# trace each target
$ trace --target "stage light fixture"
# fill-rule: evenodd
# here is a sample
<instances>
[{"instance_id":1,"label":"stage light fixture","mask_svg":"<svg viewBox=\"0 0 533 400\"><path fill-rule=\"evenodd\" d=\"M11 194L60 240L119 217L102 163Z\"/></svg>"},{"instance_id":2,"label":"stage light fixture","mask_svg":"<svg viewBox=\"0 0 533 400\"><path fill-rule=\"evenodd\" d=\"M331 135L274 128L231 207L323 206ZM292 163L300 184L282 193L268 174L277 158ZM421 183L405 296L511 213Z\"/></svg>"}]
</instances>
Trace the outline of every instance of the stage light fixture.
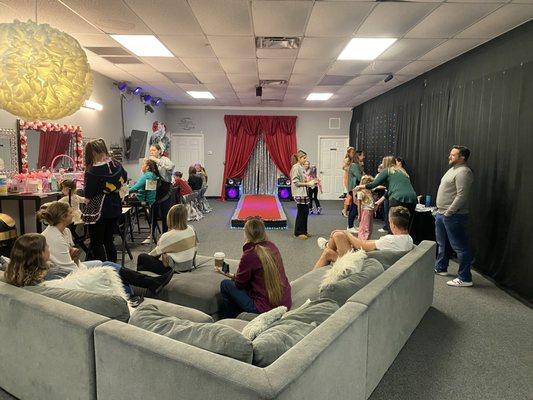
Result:
<instances>
[{"instance_id":1,"label":"stage light fixture","mask_svg":"<svg viewBox=\"0 0 533 400\"><path fill-rule=\"evenodd\" d=\"M153 106L158 107L162 104L162 100L161 98L157 98L152 101Z\"/></svg>"},{"instance_id":2,"label":"stage light fixture","mask_svg":"<svg viewBox=\"0 0 533 400\"><path fill-rule=\"evenodd\" d=\"M143 94L142 96L141 94L141 101L145 102L144 103L149 105L152 98L151 95L147 94Z\"/></svg>"},{"instance_id":3,"label":"stage light fixture","mask_svg":"<svg viewBox=\"0 0 533 400\"><path fill-rule=\"evenodd\" d=\"M142 87L139 87L139 86L134 89L133 89L131 93L136 96L141 94L142 90Z\"/></svg>"},{"instance_id":4,"label":"stage light fixture","mask_svg":"<svg viewBox=\"0 0 533 400\"><path fill-rule=\"evenodd\" d=\"M291 196L291 191L290 187L279 187L278 190L278 196L280 200L290 200Z\"/></svg>"},{"instance_id":5,"label":"stage light fixture","mask_svg":"<svg viewBox=\"0 0 533 400\"><path fill-rule=\"evenodd\" d=\"M384 82L388 82L393 79L393 74L391 73L389 74L388 74L384 80Z\"/></svg>"},{"instance_id":6,"label":"stage light fixture","mask_svg":"<svg viewBox=\"0 0 533 400\"><path fill-rule=\"evenodd\" d=\"M153 113L155 111L153 107L151 105L147 104L145 106L145 114L148 113Z\"/></svg>"},{"instance_id":7,"label":"stage light fixture","mask_svg":"<svg viewBox=\"0 0 533 400\"><path fill-rule=\"evenodd\" d=\"M119 82L117 85L118 89L122 92L125 92L126 91L128 86L126 82Z\"/></svg>"}]
</instances>

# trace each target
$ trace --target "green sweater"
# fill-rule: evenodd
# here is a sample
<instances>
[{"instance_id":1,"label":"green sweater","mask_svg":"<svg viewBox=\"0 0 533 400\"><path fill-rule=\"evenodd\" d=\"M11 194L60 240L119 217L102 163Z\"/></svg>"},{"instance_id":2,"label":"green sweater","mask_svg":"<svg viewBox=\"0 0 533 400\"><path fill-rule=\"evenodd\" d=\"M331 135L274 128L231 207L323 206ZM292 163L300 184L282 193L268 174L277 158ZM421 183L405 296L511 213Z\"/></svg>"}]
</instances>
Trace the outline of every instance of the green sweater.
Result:
<instances>
[{"instance_id":1,"label":"green sweater","mask_svg":"<svg viewBox=\"0 0 533 400\"><path fill-rule=\"evenodd\" d=\"M372 183L366 185L366 189L373 189L380 185L386 186L388 190L388 198L405 203L417 203L416 193L412 185L408 176L400 171L389 173L390 169L385 169L379 173Z\"/></svg>"},{"instance_id":2,"label":"green sweater","mask_svg":"<svg viewBox=\"0 0 533 400\"><path fill-rule=\"evenodd\" d=\"M147 180L156 180L158 179L154 173L150 171L143 173L139 179L134 186L129 189L130 192L137 192L137 199L143 202L147 202L151 206L155 202L156 198L156 190L146 190L145 188Z\"/></svg>"},{"instance_id":3,"label":"green sweater","mask_svg":"<svg viewBox=\"0 0 533 400\"><path fill-rule=\"evenodd\" d=\"M348 173L348 188L347 186L348 191L351 191L354 187L358 185L361 179L362 175L362 166L358 163L352 163L349 168Z\"/></svg>"}]
</instances>

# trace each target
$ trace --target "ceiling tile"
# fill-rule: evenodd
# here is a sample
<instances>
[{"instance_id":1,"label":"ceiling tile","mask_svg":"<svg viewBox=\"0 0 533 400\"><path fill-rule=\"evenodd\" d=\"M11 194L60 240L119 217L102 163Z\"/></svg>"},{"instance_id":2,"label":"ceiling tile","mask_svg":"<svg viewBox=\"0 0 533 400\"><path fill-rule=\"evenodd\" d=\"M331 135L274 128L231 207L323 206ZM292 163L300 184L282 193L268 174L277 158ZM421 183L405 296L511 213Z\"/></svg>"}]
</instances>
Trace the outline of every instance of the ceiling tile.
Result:
<instances>
[{"instance_id":1,"label":"ceiling tile","mask_svg":"<svg viewBox=\"0 0 533 400\"><path fill-rule=\"evenodd\" d=\"M220 58L219 61L226 73L235 74L258 74L257 67L257 61L254 59L235 59L231 58L227 59L223 58Z\"/></svg>"},{"instance_id":2,"label":"ceiling tile","mask_svg":"<svg viewBox=\"0 0 533 400\"><path fill-rule=\"evenodd\" d=\"M361 75L356 77L351 81L346 84L349 86L371 86L376 84L384 79L384 75Z\"/></svg>"},{"instance_id":3,"label":"ceiling tile","mask_svg":"<svg viewBox=\"0 0 533 400\"><path fill-rule=\"evenodd\" d=\"M269 99L276 99L280 100L284 97L286 89L285 87L282 88L264 87L262 91L262 100Z\"/></svg>"},{"instance_id":4,"label":"ceiling tile","mask_svg":"<svg viewBox=\"0 0 533 400\"><path fill-rule=\"evenodd\" d=\"M84 20L59 2L47 0L37 0L37 15L39 23L46 23L55 28L70 34L74 33L89 34L101 34L102 32L97 28ZM9 5L16 9L19 9L26 14L22 20L35 19L35 1L31 1L9 0L7 1L2 1L2 3ZM0 9L0 14L3 14L3 10Z\"/></svg>"},{"instance_id":5,"label":"ceiling tile","mask_svg":"<svg viewBox=\"0 0 533 400\"><path fill-rule=\"evenodd\" d=\"M349 76L331 75L325 75L322 79L318 84L319 86L336 85L344 85L344 84L352 79L353 78Z\"/></svg>"},{"instance_id":6,"label":"ceiling tile","mask_svg":"<svg viewBox=\"0 0 533 400\"><path fill-rule=\"evenodd\" d=\"M499 4L491 4L479 3L473 4L445 3L436 9L405 35L406 38L449 38L466 28L477 21L481 18L497 8Z\"/></svg>"},{"instance_id":7,"label":"ceiling tile","mask_svg":"<svg viewBox=\"0 0 533 400\"><path fill-rule=\"evenodd\" d=\"M185 91L205 91L207 90L205 86L200 84L183 84L179 83L178 86Z\"/></svg>"},{"instance_id":8,"label":"ceiling tile","mask_svg":"<svg viewBox=\"0 0 533 400\"><path fill-rule=\"evenodd\" d=\"M85 49L90 51L95 54L101 56L105 55L112 56L110 55L117 56L134 56L130 52L126 50L121 47L117 46L109 47L111 46L86 46Z\"/></svg>"},{"instance_id":9,"label":"ceiling tile","mask_svg":"<svg viewBox=\"0 0 533 400\"><path fill-rule=\"evenodd\" d=\"M258 58L271 59L280 59L278 58L292 59L296 58L298 53L298 49L257 49L256 53Z\"/></svg>"},{"instance_id":10,"label":"ceiling tile","mask_svg":"<svg viewBox=\"0 0 533 400\"><path fill-rule=\"evenodd\" d=\"M101 58L103 58L108 61L114 64L142 64L142 61L135 57L121 57L115 56L117 57L111 56L105 56Z\"/></svg>"},{"instance_id":11,"label":"ceiling tile","mask_svg":"<svg viewBox=\"0 0 533 400\"><path fill-rule=\"evenodd\" d=\"M234 87L239 84L254 85L258 84L259 82L258 76L254 74L227 74L228 78Z\"/></svg>"},{"instance_id":12,"label":"ceiling tile","mask_svg":"<svg viewBox=\"0 0 533 400\"><path fill-rule=\"evenodd\" d=\"M406 61L374 61L366 68L362 72L362 74L383 74L394 73L398 71L410 62Z\"/></svg>"},{"instance_id":13,"label":"ceiling tile","mask_svg":"<svg viewBox=\"0 0 533 400\"><path fill-rule=\"evenodd\" d=\"M372 84L367 84L363 86L345 86L339 89L336 93L337 96L351 96L351 98L358 95L366 90L372 86Z\"/></svg>"},{"instance_id":14,"label":"ceiling tile","mask_svg":"<svg viewBox=\"0 0 533 400\"><path fill-rule=\"evenodd\" d=\"M172 57L142 57L141 59L146 63L150 65L160 72L188 72L187 68L179 59Z\"/></svg>"},{"instance_id":15,"label":"ceiling tile","mask_svg":"<svg viewBox=\"0 0 533 400\"><path fill-rule=\"evenodd\" d=\"M276 74L289 75L293 67L294 61L285 59L258 59L258 69L260 75L265 74Z\"/></svg>"},{"instance_id":16,"label":"ceiling tile","mask_svg":"<svg viewBox=\"0 0 533 400\"><path fill-rule=\"evenodd\" d=\"M293 74L290 76L289 83L292 85L309 85L313 86L318 83L318 81L322 78L323 74L314 75L308 74Z\"/></svg>"},{"instance_id":17,"label":"ceiling tile","mask_svg":"<svg viewBox=\"0 0 533 400\"><path fill-rule=\"evenodd\" d=\"M289 78L289 74L284 74L264 73L260 73L259 76L260 80L288 80Z\"/></svg>"},{"instance_id":18,"label":"ceiling tile","mask_svg":"<svg viewBox=\"0 0 533 400\"><path fill-rule=\"evenodd\" d=\"M80 15L105 32L111 34L152 34L150 30L138 16L125 4L121 1L95 0L90 1L82 0L62 0L63 3L68 6Z\"/></svg>"},{"instance_id":19,"label":"ceiling tile","mask_svg":"<svg viewBox=\"0 0 533 400\"><path fill-rule=\"evenodd\" d=\"M73 33L72 36L84 47L114 47L118 46L117 42L110 37L109 35L105 34L77 34Z\"/></svg>"},{"instance_id":20,"label":"ceiling tile","mask_svg":"<svg viewBox=\"0 0 533 400\"><path fill-rule=\"evenodd\" d=\"M254 0L252 3L252 11L255 36L303 36L307 19L312 7L313 3L306 1L262 1Z\"/></svg>"},{"instance_id":21,"label":"ceiling tile","mask_svg":"<svg viewBox=\"0 0 533 400\"><path fill-rule=\"evenodd\" d=\"M253 35L248 5L248 1L236 0L189 0L190 5L204 32L208 35Z\"/></svg>"},{"instance_id":22,"label":"ceiling tile","mask_svg":"<svg viewBox=\"0 0 533 400\"><path fill-rule=\"evenodd\" d=\"M394 43L394 44L378 57L378 60L412 60L416 59L441 43L446 39L401 39Z\"/></svg>"},{"instance_id":23,"label":"ceiling tile","mask_svg":"<svg viewBox=\"0 0 533 400\"><path fill-rule=\"evenodd\" d=\"M187 72L165 72L164 75L171 81L175 83L184 84L198 84L199 82L197 78L191 73Z\"/></svg>"},{"instance_id":24,"label":"ceiling tile","mask_svg":"<svg viewBox=\"0 0 533 400\"><path fill-rule=\"evenodd\" d=\"M356 75L361 72L370 65L371 61L347 60L338 60L333 63L327 74L338 75L343 75L352 76Z\"/></svg>"},{"instance_id":25,"label":"ceiling tile","mask_svg":"<svg viewBox=\"0 0 533 400\"><path fill-rule=\"evenodd\" d=\"M344 48L348 43L350 39L348 38L319 38L305 37L302 42L298 56L299 59L336 59Z\"/></svg>"},{"instance_id":26,"label":"ceiling tile","mask_svg":"<svg viewBox=\"0 0 533 400\"><path fill-rule=\"evenodd\" d=\"M305 35L315 37L340 37L352 35L356 29L376 4L370 3L329 2L316 2L313 7L309 21L307 26Z\"/></svg>"},{"instance_id":27,"label":"ceiling tile","mask_svg":"<svg viewBox=\"0 0 533 400\"><path fill-rule=\"evenodd\" d=\"M451 59L456 57L465 52L477 46L483 42L483 39L450 39L422 56L418 59L422 60L426 60L437 61L443 63Z\"/></svg>"},{"instance_id":28,"label":"ceiling tile","mask_svg":"<svg viewBox=\"0 0 533 400\"><path fill-rule=\"evenodd\" d=\"M214 52L218 58L238 58L242 59L247 58L256 58L256 52L254 38L251 36L209 36L208 39Z\"/></svg>"},{"instance_id":29,"label":"ceiling tile","mask_svg":"<svg viewBox=\"0 0 533 400\"><path fill-rule=\"evenodd\" d=\"M201 83L205 84L218 83L225 83L229 85L230 83L224 73L195 73L195 75Z\"/></svg>"},{"instance_id":30,"label":"ceiling tile","mask_svg":"<svg viewBox=\"0 0 533 400\"><path fill-rule=\"evenodd\" d=\"M225 73L216 58L181 58L181 60L189 70L195 73L197 72L220 73Z\"/></svg>"},{"instance_id":31,"label":"ceiling tile","mask_svg":"<svg viewBox=\"0 0 533 400\"><path fill-rule=\"evenodd\" d=\"M135 12L153 32L157 34L180 35L194 35L203 34L202 30L195 17L186 0L124 0L129 7Z\"/></svg>"},{"instance_id":32,"label":"ceiling tile","mask_svg":"<svg viewBox=\"0 0 533 400\"><path fill-rule=\"evenodd\" d=\"M309 74L313 75L322 74L326 73L332 61L326 60L317 60L297 59L294 65L293 74Z\"/></svg>"},{"instance_id":33,"label":"ceiling tile","mask_svg":"<svg viewBox=\"0 0 533 400\"><path fill-rule=\"evenodd\" d=\"M400 75L419 75L432 69L439 65L441 63L434 61L413 61L403 68L397 72Z\"/></svg>"},{"instance_id":34,"label":"ceiling tile","mask_svg":"<svg viewBox=\"0 0 533 400\"><path fill-rule=\"evenodd\" d=\"M356 37L401 37L411 28L427 15L431 11L438 5L433 3L379 3L372 11L370 15L365 20L361 27L357 31Z\"/></svg>"},{"instance_id":35,"label":"ceiling tile","mask_svg":"<svg viewBox=\"0 0 533 400\"><path fill-rule=\"evenodd\" d=\"M178 57L216 57L207 39L203 36L180 36L160 35L159 37L163 44Z\"/></svg>"},{"instance_id":36,"label":"ceiling tile","mask_svg":"<svg viewBox=\"0 0 533 400\"><path fill-rule=\"evenodd\" d=\"M533 18L533 5L529 4L509 4L504 6L477 23L468 28L459 34L456 38L484 38L488 39L498 36Z\"/></svg>"},{"instance_id":37,"label":"ceiling tile","mask_svg":"<svg viewBox=\"0 0 533 400\"><path fill-rule=\"evenodd\" d=\"M255 93L256 87L257 86L259 82L257 78L256 79L255 83L251 84L252 83L232 83L233 88L236 93L240 93L251 92Z\"/></svg>"},{"instance_id":38,"label":"ceiling tile","mask_svg":"<svg viewBox=\"0 0 533 400\"><path fill-rule=\"evenodd\" d=\"M137 78L123 70L122 70L110 63L102 64L92 65L91 63L91 69L108 77L117 81L126 81L136 85L141 82Z\"/></svg>"}]
</instances>

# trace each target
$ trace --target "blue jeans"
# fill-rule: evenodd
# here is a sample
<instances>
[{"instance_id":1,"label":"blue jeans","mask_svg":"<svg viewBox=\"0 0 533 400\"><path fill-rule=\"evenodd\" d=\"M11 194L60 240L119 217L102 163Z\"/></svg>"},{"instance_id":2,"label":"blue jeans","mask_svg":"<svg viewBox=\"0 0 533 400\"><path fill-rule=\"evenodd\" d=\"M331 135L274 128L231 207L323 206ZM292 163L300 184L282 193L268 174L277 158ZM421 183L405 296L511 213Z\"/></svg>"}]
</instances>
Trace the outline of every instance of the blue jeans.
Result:
<instances>
[{"instance_id":1,"label":"blue jeans","mask_svg":"<svg viewBox=\"0 0 533 400\"><path fill-rule=\"evenodd\" d=\"M253 301L246 291L237 288L234 281L229 279L226 279L221 282L220 287L223 303L223 308L221 313L223 318L234 318L242 312L259 313L257 310Z\"/></svg>"},{"instance_id":2,"label":"blue jeans","mask_svg":"<svg viewBox=\"0 0 533 400\"><path fill-rule=\"evenodd\" d=\"M389 220L389 202L388 198L385 198L383 204L383 210L384 224L383 229L389 232L390 233L392 233L390 229Z\"/></svg>"},{"instance_id":3,"label":"blue jeans","mask_svg":"<svg viewBox=\"0 0 533 400\"><path fill-rule=\"evenodd\" d=\"M464 282L472 282L472 277L471 273L472 255L469 248L467 230L468 214L454 214L447 217L442 214L437 213L435 219L436 240L438 245L438 251L436 263L436 270L439 272L447 271L449 263L449 257L452 249L457 254L459 265L458 278Z\"/></svg>"},{"instance_id":4,"label":"blue jeans","mask_svg":"<svg viewBox=\"0 0 533 400\"><path fill-rule=\"evenodd\" d=\"M90 269L91 268L101 267L105 266L113 268L118 274L118 272L122 267L121 265L113 262L107 261L101 262L103 261L97 260L93 260L89 261L84 261L83 263L86 267ZM129 295L133 295L133 291L129 285L123 285L126 293Z\"/></svg>"}]
</instances>

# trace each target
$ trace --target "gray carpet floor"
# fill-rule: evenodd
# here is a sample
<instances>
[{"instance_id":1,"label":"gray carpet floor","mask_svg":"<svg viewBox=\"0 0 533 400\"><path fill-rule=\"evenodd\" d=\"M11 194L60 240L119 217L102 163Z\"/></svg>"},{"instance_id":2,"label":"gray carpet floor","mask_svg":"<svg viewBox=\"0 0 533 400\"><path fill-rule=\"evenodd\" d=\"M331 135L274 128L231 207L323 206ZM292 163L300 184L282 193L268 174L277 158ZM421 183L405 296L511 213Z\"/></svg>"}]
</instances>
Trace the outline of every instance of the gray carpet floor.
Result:
<instances>
[{"instance_id":1,"label":"gray carpet floor","mask_svg":"<svg viewBox=\"0 0 533 400\"><path fill-rule=\"evenodd\" d=\"M370 400L427 400L533 400L533 313L531 309L510 296L484 277L474 272L474 288L451 288L446 285L447 277L435 276L435 295L433 304L371 396ZM331 230L346 227L346 219L340 215L340 201L323 201L323 215L309 216L309 232L313 237L303 242L292 235L296 213L294 203L283 203L289 222L289 230L271 230L267 233L280 250L289 279L293 280L311 269L320 252L316 244L317 236L327 236ZM196 228L200 241L198 254L211 255L216 251L224 251L228 258L241 258L244 231L229 229L229 221L237 203L210 200L214 211L200 221L191 223ZM151 246L138 244L133 247L134 255L151 250ZM375 220L373 238L379 238L378 230L382 225L382 221ZM0 390L0 400L14 399ZM450 267L450 272L456 272L457 265ZM127 266L134 267L133 262L128 261Z\"/></svg>"}]
</instances>

